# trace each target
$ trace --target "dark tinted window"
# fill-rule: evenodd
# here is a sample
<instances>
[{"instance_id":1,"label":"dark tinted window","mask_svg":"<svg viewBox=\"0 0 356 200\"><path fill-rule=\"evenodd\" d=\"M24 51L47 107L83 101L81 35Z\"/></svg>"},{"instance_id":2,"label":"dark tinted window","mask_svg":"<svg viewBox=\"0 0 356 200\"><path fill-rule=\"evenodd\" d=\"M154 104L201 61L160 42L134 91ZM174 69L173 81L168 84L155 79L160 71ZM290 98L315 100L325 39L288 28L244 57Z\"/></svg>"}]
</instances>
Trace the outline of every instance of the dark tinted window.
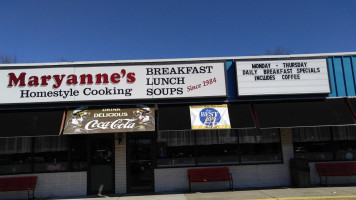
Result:
<instances>
[{"instance_id":1,"label":"dark tinted window","mask_svg":"<svg viewBox=\"0 0 356 200\"><path fill-rule=\"evenodd\" d=\"M293 139L294 152L296 158L304 158L310 161L319 161L342 160L356 160L356 126L341 126L339 127L326 127L304 128L298 128L292 129Z\"/></svg>"},{"instance_id":2,"label":"dark tinted window","mask_svg":"<svg viewBox=\"0 0 356 200\"><path fill-rule=\"evenodd\" d=\"M41 172L62 171L68 171L68 138L63 136L61 137L36 137L34 140L34 172Z\"/></svg>"},{"instance_id":3,"label":"dark tinted window","mask_svg":"<svg viewBox=\"0 0 356 200\"><path fill-rule=\"evenodd\" d=\"M0 174L8 174L27 173L31 172L32 156L32 138L0 138Z\"/></svg>"},{"instance_id":4,"label":"dark tinted window","mask_svg":"<svg viewBox=\"0 0 356 200\"><path fill-rule=\"evenodd\" d=\"M0 174L15 174L28 173L47 172L70 171L81 171L87 169L87 136L83 135L76 136L66 136L34 137L4 138L0 138ZM69 167L70 163L72 167Z\"/></svg>"},{"instance_id":5,"label":"dark tinted window","mask_svg":"<svg viewBox=\"0 0 356 200\"><path fill-rule=\"evenodd\" d=\"M225 130L212 130L190 131L172 131L158 132L157 147L158 167L191 166L225 165L259 163L278 163L282 162L282 156L280 138L280 134L278 129L268 129L264 130L250 129L238 130L229 129Z\"/></svg>"}]
</instances>

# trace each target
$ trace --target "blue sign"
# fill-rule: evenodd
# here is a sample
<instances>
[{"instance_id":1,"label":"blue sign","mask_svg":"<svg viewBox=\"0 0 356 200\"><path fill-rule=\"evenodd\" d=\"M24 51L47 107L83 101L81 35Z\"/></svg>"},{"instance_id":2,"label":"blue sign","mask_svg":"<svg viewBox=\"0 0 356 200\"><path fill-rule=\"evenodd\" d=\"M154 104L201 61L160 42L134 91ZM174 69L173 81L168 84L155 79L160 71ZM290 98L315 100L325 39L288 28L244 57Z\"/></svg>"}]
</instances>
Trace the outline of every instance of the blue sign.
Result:
<instances>
[{"instance_id":1,"label":"blue sign","mask_svg":"<svg viewBox=\"0 0 356 200\"><path fill-rule=\"evenodd\" d=\"M216 109L212 108L205 108L201 110L200 115L200 121L205 125L209 126L213 126L217 125L220 121L221 120L221 116L219 112Z\"/></svg>"}]
</instances>

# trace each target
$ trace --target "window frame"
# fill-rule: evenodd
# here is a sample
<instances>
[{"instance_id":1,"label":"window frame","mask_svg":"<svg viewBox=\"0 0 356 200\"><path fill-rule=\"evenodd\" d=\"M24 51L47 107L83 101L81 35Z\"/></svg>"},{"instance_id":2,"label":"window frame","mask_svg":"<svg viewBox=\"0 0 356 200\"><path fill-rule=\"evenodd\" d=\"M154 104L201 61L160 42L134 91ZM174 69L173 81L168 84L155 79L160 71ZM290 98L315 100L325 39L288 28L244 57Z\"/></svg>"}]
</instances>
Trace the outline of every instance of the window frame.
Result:
<instances>
[{"instance_id":1,"label":"window frame","mask_svg":"<svg viewBox=\"0 0 356 200\"><path fill-rule=\"evenodd\" d=\"M337 143L339 141L344 141L342 140L338 140L334 139L337 137L335 135L339 133L336 129L336 128L340 126L327 126L326 128L329 130L331 138L330 137L330 141L328 141L331 147L330 146L332 157L332 159L320 160L308 159L304 158L309 162L331 162L342 161L346 161L351 162L356 161L356 158L352 159L354 160L341 159L337 159L337 157L336 155L338 150L340 150L336 147L338 146ZM293 130L290 132L292 133L292 137L293 151L294 156L296 155L295 146L296 143L304 143L302 142L295 142L293 139ZM320 143L325 142L327 141L315 141L312 143ZM351 127L351 125L347 126L341 126L344 127ZM352 140L345 140L348 141L354 141ZM303 127L306 128L308 127ZM300 128L295 128L298 129ZM305 143L307 143L306 141ZM299 156L298 158L300 158ZM355 127L356 129L356 126ZM356 135L356 132L355 133Z\"/></svg>"},{"instance_id":2,"label":"window frame","mask_svg":"<svg viewBox=\"0 0 356 200\"><path fill-rule=\"evenodd\" d=\"M197 146L198 148L197 141L196 130L188 130L191 131L193 135L194 133L194 145L190 145L193 146L195 150L194 155L195 165L190 166L186 166L182 165L182 166L177 165L167 166L159 166L158 163L159 158L157 154L154 155L156 155L157 163L155 166L156 169L175 168L199 167L230 166L248 165L275 164L283 164L284 162L281 136L281 132L279 128L275 128L277 129L270 129L272 130L276 130L279 136L278 135L279 142L278 149L280 153L280 158L282 159L275 162L265 162L243 163L241 162L241 158L242 156L240 134L239 130L243 130L241 129L228 129L231 131L237 131L238 142L234 145L238 145L237 146L236 150L238 158L238 163L221 163L209 164L199 165L198 162L198 151ZM158 130L157 133L156 142L158 143L157 138L158 140ZM164 132L171 132L169 131L161 131ZM258 132L261 130L257 128ZM246 129L249 130L251 129Z\"/></svg>"},{"instance_id":3,"label":"window frame","mask_svg":"<svg viewBox=\"0 0 356 200\"><path fill-rule=\"evenodd\" d=\"M49 137L66 137L66 139L64 138L62 138L68 141L67 142L66 156L67 162L67 170L57 171L35 171L35 169L34 167L36 163L35 160L35 141L36 137L31 137L31 151L29 154L31 155L30 168L30 172L10 173L1 173L0 171L0 176L7 175L27 174L33 174L52 173L57 173L70 172L74 172L87 171L88 166L87 164L86 169L80 170L73 170L72 167L72 162L73 162L72 158L71 147L74 135L66 136L61 135L59 136L47 136ZM88 140L86 136L85 143L87 147L88 144ZM87 150L84 151L86 151L86 155L87 154ZM1 164L0 167L2 166ZM86 156L87 159L87 155Z\"/></svg>"}]
</instances>

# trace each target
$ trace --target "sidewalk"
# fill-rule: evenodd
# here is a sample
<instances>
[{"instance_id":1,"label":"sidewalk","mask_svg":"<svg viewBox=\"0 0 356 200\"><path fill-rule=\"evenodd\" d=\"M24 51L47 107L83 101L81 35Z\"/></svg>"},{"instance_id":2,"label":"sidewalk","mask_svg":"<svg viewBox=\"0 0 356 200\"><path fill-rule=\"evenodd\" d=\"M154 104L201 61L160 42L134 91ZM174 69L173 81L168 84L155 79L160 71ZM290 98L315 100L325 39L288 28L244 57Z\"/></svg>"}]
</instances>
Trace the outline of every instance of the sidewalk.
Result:
<instances>
[{"instance_id":1,"label":"sidewalk","mask_svg":"<svg viewBox=\"0 0 356 200\"><path fill-rule=\"evenodd\" d=\"M71 198L66 198L58 199L60 198L47 199L50 200L118 200L243 200L247 199L256 200L301 200L306 199L319 200L328 200L332 199L343 200L356 200L356 186L345 186L343 187L324 187L302 188L293 188L271 189L243 190L232 191L212 192L178 193L180 194L149 194L145 195L137 194L138 195L133 194L120 196L94 196Z\"/></svg>"}]
</instances>

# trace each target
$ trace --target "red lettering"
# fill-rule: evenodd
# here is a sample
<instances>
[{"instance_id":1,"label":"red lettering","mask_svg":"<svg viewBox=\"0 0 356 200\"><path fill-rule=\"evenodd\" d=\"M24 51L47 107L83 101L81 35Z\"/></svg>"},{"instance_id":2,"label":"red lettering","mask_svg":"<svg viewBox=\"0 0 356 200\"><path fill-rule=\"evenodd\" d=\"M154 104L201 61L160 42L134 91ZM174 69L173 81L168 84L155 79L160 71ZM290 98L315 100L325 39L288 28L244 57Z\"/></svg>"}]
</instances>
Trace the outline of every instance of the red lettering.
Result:
<instances>
[{"instance_id":1,"label":"red lettering","mask_svg":"<svg viewBox=\"0 0 356 200\"><path fill-rule=\"evenodd\" d=\"M199 85L191 85L187 87L187 92L189 92L193 90L195 90L201 88L201 84L197 84Z\"/></svg>"},{"instance_id":2,"label":"red lettering","mask_svg":"<svg viewBox=\"0 0 356 200\"><path fill-rule=\"evenodd\" d=\"M93 75L91 74L82 74L78 77L76 74L71 74L67 75L65 74L57 75L59 74L54 75L32 76L30 76L27 81L25 72L20 73L18 76L14 73L8 73L9 80L8 87L17 87L15 86L23 87L27 85L30 86L47 86L52 81L54 82L52 86L55 89L60 87L66 77L66 85L77 85L79 80L77 79L79 78L82 85L87 84L93 84L93 78L95 75L95 84L109 84L109 78L111 83L117 84L126 76L126 83L134 83L136 80L135 73L131 72L126 74L126 70L122 69L121 73L114 73L109 76L107 73Z\"/></svg>"},{"instance_id":3,"label":"red lettering","mask_svg":"<svg viewBox=\"0 0 356 200\"><path fill-rule=\"evenodd\" d=\"M9 78L9 82L8 87L13 87L14 85L17 86L17 85L22 87L26 86L25 81L25 79L26 73L22 72L17 79L16 75L14 73L10 73L8 74Z\"/></svg>"},{"instance_id":4,"label":"red lettering","mask_svg":"<svg viewBox=\"0 0 356 200\"><path fill-rule=\"evenodd\" d=\"M29 77L28 85L31 86L38 86L39 84L39 78L36 76L33 76Z\"/></svg>"},{"instance_id":5,"label":"red lettering","mask_svg":"<svg viewBox=\"0 0 356 200\"><path fill-rule=\"evenodd\" d=\"M53 75L53 77L56 83L54 85L53 83L53 88L59 88L60 87L62 83L64 78L66 75L62 74L63 75Z\"/></svg>"},{"instance_id":6,"label":"red lettering","mask_svg":"<svg viewBox=\"0 0 356 200\"><path fill-rule=\"evenodd\" d=\"M66 83L68 85L74 85L78 84L77 76L73 74L69 74L71 75L68 75Z\"/></svg>"},{"instance_id":7,"label":"red lettering","mask_svg":"<svg viewBox=\"0 0 356 200\"><path fill-rule=\"evenodd\" d=\"M131 72L127 74L127 83L134 83L136 79L135 77L135 73Z\"/></svg>"},{"instance_id":8,"label":"red lettering","mask_svg":"<svg viewBox=\"0 0 356 200\"><path fill-rule=\"evenodd\" d=\"M93 78L91 74L84 74L80 75L80 84L93 84Z\"/></svg>"},{"instance_id":9,"label":"red lettering","mask_svg":"<svg viewBox=\"0 0 356 200\"><path fill-rule=\"evenodd\" d=\"M123 78L126 74L126 70L124 69L123 69L121 70L122 76Z\"/></svg>"},{"instance_id":10,"label":"red lettering","mask_svg":"<svg viewBox=\"0 0 356 200\"><path fill-rule=\"evenodd\" d=\"M45 86L48 85L48 84L47 80L51 80L51 76L49 75L47 76L41 76L41 86Z\"/></svg>"},{"instance_id":11,"label":"red lettering","mask_svg":"<svg viewBox=\"0 0 356 200\"><path fill-rule=\"evenodd\" d=\"M108 76L108 75L104 73L105 74L97 74L96 77L96 84L107 84L109 83Z\"/></svg>"},{"instance_id":12,"label":"red lettering","mask_svg":"<svg viewBox=\"0 0 356 200\"><path fill-rule=\"evenodd\" d=\"M120 82L120 78L121 78L120 74L116 73L113 73L110 78L111 82L114 83L119 83Z\"/></svg>"}]
</instances>

